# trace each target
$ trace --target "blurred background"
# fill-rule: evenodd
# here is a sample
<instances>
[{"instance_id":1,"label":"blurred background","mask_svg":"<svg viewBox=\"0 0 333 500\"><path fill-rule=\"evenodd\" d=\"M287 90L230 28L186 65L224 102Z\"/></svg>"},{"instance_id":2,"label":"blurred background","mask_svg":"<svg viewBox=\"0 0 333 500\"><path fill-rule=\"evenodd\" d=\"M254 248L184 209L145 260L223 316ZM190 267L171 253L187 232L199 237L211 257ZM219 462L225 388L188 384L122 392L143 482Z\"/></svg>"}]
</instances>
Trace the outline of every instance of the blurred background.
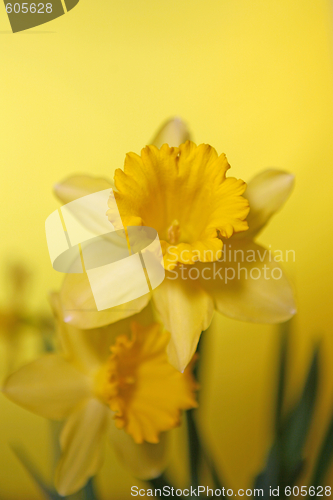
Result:
<instances>
[{"instance_id":1,"label":"blurred background","mask_svg":"<svg viewBox=\"0 0 333 500\"><path fill-rule=\"evenodd\" d=\"M276 167L296 174L296 189L286 205L258 238L261 243L282 250L295 249L296 261L284 264L297 293L298 313L292 325L289 343L285 407L292 407L300 394L316 342L321 341L320 385L313 420L306 445L307 463L305 485L333 412L332 260L333 125L332 6L328 0L236 0L152 0L94 1L83 0L68 14L33 30L12 35L4 6L0 6L1 75L0 84L0 175L1 197L0 293L1 331L5 332L8 325L7 311L12 309L13 270L19 265L28 275L25 292L18 307L34 317L43 318L50 313L46 293L59 287L62 277L51 268L43 225L47 216L59 206L51 191L54 183L76 172L112 178L114 168L122 167L126 151L139 152L150 140L163 121L172 116L180 116L187 122L196 143L206 142L227 155L234 176L248 180L266 167ZM200 427L228 486L236 489L251 487L254 478L263 468L274 437L274 413L276 378L279 362L280 333L276 327L236 322L216 315L206 339L202 371ZM21 444L42 473L49 477L52 464L49 451L51 444L49 423L0 397L0 499L43 499L42 493L10 449L9 444ZM96 481L102 498L130 498L130 485L138 484L116 461L112 451L108 449L105 464ZM26 338L17 340L17 366L39 355L43 343L35 325L29 324ZM179 430L175 432L174 454L170 474L179 485L184 483L187 471ZM2 333L0 341L2 379L8 369L8 335ZM331 466L324 484L333 485L333 470Z\"/></svg>"}]
</instances>

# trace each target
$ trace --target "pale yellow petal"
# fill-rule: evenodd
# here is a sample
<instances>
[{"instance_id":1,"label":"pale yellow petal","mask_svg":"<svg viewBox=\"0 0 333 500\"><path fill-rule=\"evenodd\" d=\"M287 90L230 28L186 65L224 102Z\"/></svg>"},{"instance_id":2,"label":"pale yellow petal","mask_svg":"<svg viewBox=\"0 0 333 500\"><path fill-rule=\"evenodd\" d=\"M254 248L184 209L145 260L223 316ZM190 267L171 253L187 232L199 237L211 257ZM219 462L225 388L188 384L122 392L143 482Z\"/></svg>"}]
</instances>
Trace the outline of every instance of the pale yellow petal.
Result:
<instances>
[{"instance_id":1,"label":"pale yellow petal","mask_svg":"<svg viewBox=\"0 0 333 500\"><path fill-rule=\"evenodd\" d=\"M167 274L164 281L153 293L153 300L162 321L165 327L171 334L171 340L168 349L170 361L179 371L184 371L191 359L195 351L202 331L208 328L212 318L214 310L213 300L195 281L182 279L179 269ZM168 279L171 277L176 277L176 279Z\"/></svg>"},{"instance_id":2,"label":"pale yellow petal","mask_svg":"<svg viewBox=\"0 0 333 500\"><path fill-rule=\"evenodd\" d=\"M293 290L289 282L278 263L274 261L273 256L264 248L254 243L250 243L242 246L234 244L228 252L238 250L236 261L231 261L223 263L213 263L208 266L200 265L201 279L201 284L214 300L216 309L221 313L229 317L243 321L261 323L277 323L284 322L291 318L296 312ZM254 254L256 261L249 262L247 258L252 260Z\"/></svg>"},{"instance_id":3,"label":"pale yellow petal","mask_svg":"<svg viewBox=\"0 0 333 500\"><path fill-rule=\"evenodd\" d=\"M100 357L100 350L105 349L108 353L108 337L105 333L106 327L95 329L85 330L79 329L63 321L62 314L62 310L59 293L51 293L50 299L54 315L56 319L57 332L61 347L67 360L78 369L88 374L97 370L103 362Z\"/></svg>"},{"instance_id":4,"label":"pale yellow petal","mask_svg":"<svg viewBox=\"0 0 333 500\"><path fill-rule=\"evenodd\" d=\"M89 478L95 475L98 471L103 461L104 447L107 434L108 422L108 418L110 411L107 407L96 399L90 399L85 405L70 416L65 424L61 434L61 443L62 455L56 471L55 483L58 492L62 495L70 495L78 491L85 485Z\"/></svg>"},{"instance_id":5,"label":"pale yellow petal","mask_svg":"<svg viewBox=\"0 0 333 500\"><path fill-rule=\"evenodd\" d=\"M64 204L68 204L67 207L71 215L81 223L86 229L90 231L91 235L96 235L105 234L106 230L104 216L108 208L107 200L112 191L112 184L105 179L92 177L84 175L75 175L59 183L54 186L54 191L56 195ZM103 208L103 200L99 203L85 202L78 205L71 202L85 196L104 190L108 190L105 196L105 211ZM110 231L113 229L110 224Z\"/></svg>"},{"instance_id":6,"label":"pale yellow petal","mask_svg":"<svg viewBox=\"0 0 333 500\"><path fill-rule=\"evenodd\" d=\"M80 274L67 274L64 280L60 293L60 299L62 306L62 315L65 322L82 329L89 329L104 326L118 321L138 313L147 305L150 299L150 295L148 294L121 305L112 308L99 311L97 309L88 278L85 272Z\"/></svg>"},{"instance_id":7,"label":"pale yellow petal","mask_svg":"<svg viewBox=\"0 0 333 500\"><path fill-rule=\"evenodd\" d=\"M73 175L62 181L54 185L54 193L63 204L66 204L79 198L102 190L109 189L113 188L113 183L110 181L103 178L99 178L86 175Z\"/></svg>"},{"instance_id":8,"label":"pale yellow petal","mask_svg":"<svg viewBox=\"0 0 333 500\"><path fill-rule=\"evenodd\" d=\"M80 370L87 373L93 372L100 368L103 363L105 363L110 355L110 346L114 343L117 336L123 334L129 335L130 330L130 326L133 321L138 321L142 324L150 324L153 320L153 314L150 306L146 307L138 314L103 327L83 330L62 321L62 315L59 294L53 293L51 297L52 306L57 319L58 331L61 344L67 358Z\"/></svg>"},{"instance_id":9,"label":"pale yellow petal","mask_svg":"<svg viewBox=\"0 0 333 500\"><path fill-rule=\"evenodd\" d=\"M112 421L110 428L110 436L111 446L114 448L119 459L134 477L144 480L148 480L156 477L160 475L166 467L168 460L168 433L161 433L159 443L154 444L145 442L141 444L135 443L132 437L123 430L118 430Z\"/></svg>"},{"instance_id":10,"label":"pale yellow petal","mask_svg":"<svg viewBox=\"0 0 333 500\"><path fill-rule=\"evenodd\" d=\"M176 117L169 120L163 124L159 130L156 135L150 143L154 145L159 148L164 144L167 144L171 147L176 147L190 139L190 134L186 124L181 118Z\"/></svg>"},{"instance_id":11,"label":"pale yellow petal","mask_svg":"<svg viewBox=\"0 0 333 500\"><path fill-rule=\"evenodd\" d=\"M91 395L91 389L89 379L77 370L60 355L51 354L46 355L35 361L25 366L9 376L3 387L4 394L11 400L17 404L37 414L50 419L60 420L66 418L74 408Z\"/></svg>"},{"instance_id":12,"label":"pale yellow petal","mask_svg":"<svg viewBox=\"0 0 333 500\"><path fill-rule=\"evenodd\" d=\"M289 197L294 187L294 175L280 170L268 169L255 176L248 184L247 189L244 195L248 200L250 205L250 212L247 219L249 230L244 233L237 235L237 238L253 238L267 223L273 214L281 208Z\"/></svg>"}]
</instances>

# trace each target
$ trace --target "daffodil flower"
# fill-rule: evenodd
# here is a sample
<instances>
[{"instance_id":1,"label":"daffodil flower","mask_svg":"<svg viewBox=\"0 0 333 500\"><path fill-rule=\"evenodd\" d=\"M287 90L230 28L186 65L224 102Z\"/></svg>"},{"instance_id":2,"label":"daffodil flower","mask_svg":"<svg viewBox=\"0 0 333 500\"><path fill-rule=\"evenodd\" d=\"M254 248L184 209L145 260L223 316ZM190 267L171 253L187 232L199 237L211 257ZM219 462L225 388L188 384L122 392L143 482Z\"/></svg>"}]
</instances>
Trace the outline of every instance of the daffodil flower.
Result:
<instances>
[{"instance_id":1,"label":"daffodil flower","mask_svg":"<svg viewBox=\"0 0 333 500\"><path fill-rule=\"evenodd\" d=\"M161 239L166 277L162 284L150 294L122 306L97 312L87 276L83 275L66 275L60 294L65 321L82 328L91 328L107 324L135 313L142 309L151 298L160 319L171 335L168 351L170 362L182 372L195 352L201 332L209 327L215 309L226 316L245 321L263 323L277 323L287 321L296 311L292 288L279 265L268 251L253 241L274 213L280 209L292 191L294 176L279 170L265 170L246 185L243 181L225 175L230 167L224 154L219 156L213 147L206 145L197 146L188 140L189 134L184 124L178 119L167 123L155 139L155 145L144 148L140 156L131 153L126 156L124 170L115 170L115 186L107 181L86 176L74 176L57 185L54 192L65 203L92 192L113 187L123 225L146 225L156 229ZM82 214L91 229L94 225L92 214ZM243 256L240 269L234 257L236 251ZM256 274L259 264L263 272ZM112 209L108 214L112 222Z\"/></svg>"},{"instance_id":2,"label":"daffodil flower","mask_svg":"<svg viewBox=\"0 0 333 500\"><path fill-rule=\"evenodd\" d=\"M56 472L55 483L60 495L69 495L81 489L89 478L96 474L102 463L105 442L109 440L116 450L119 457L137 478L148 479L158 476L166 465L166 432L179 425L182 410L196 407L195 392L197 387L189 368L183 375L168 363L166 351L169 335L157 324L147 324L147 308L133 322L126 320L104 328L83 331L61 323L60 336L64 353L46 355L12 374L4 384L3 392L10 400L31 411L46 418L65 421L60 438L62 453Z\"/></svg>"}]
</instances>

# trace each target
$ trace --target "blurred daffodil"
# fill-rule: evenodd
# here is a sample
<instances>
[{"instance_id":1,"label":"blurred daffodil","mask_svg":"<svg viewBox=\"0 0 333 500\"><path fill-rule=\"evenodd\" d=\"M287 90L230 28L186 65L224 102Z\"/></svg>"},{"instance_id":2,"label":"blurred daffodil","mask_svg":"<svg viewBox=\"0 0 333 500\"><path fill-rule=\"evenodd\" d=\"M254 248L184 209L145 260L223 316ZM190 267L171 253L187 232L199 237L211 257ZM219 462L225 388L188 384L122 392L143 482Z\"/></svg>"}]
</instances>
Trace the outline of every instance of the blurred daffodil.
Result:
<instances>
[{"instance_id":1,"label":"blurred daffodil","mask_svg":"<svg viewBox=\"0 0 333 500\"><path fill-rule=\"evenodd\" d=\"M7 272L6 288L8 304L0 309L0 331L3 337L13 338L18 332L24 321L23 317L26 313L26 290L30 275L24 266L18 263L8 265Z\"/></svg>"},{"instance_id":2,"label":"blurred daffodil","mask_svg":"<svg viewBox=\"0 0 333 500\"><path fill-rule=\"evenodd\" d=\"M196 384L189 369L183 375L169 364L166 353L168 335L158 324L143 324L124 320L109 327L86 331L59 323L63 353L46 355L12 374L5 383L3 391L8 398L25 408L47 418L65 421L60 438L62 453L56 472L56 487L60 494L68 495L82 488L90 477L96 474L102 463L104 444L109 439L122 460L137 478L147 479L158 476L166 465L166 432L180 424L181 411L198 406L195 399ZM147 311L143 311L139 317L145 323ZM58 299L56 295L53 300L56 305Z\"/></svg>"},{"instance_id":3,"label":"blurred daffodil","mask_svg":"<svg viewBox=\"0 0 333 500\"><path fill-rule=\"evenodd\" d=\"M40 340L48 340L52 337L53 329L53 323L52 318L44 313L29 311L28 303L29 301L28 290L31 279L31 274L21 262L9 263L6 267L6 280L4 286L6 293L6 303L0 305L0 339L5 351L0 369L0 376L6 375L18 367L27 354L27 350L24 342L31 331L38 336Z\"/></svg>"},{"instance_id":4,"label":"blurred daffodil","mask_svg":"<svg viewBox=\"0 0 333 500\"><path fill-rule=\"evenodd\" d=\"M156 229L161 239L166 277L162 284L152 292L152 299L160 320L171 334L168 352L171 363L183 372L192 357L202 331L208 328L215 309L229 317L249 322L277 323L286 321L296 312L292 288L279 265L268 251L253 241L275 212L280 209L292 191L294 180L293 175L277 170L266 170L250 181L245 194L245 182L225 176L229 166L225 155L219 156L213 147L206 145L197 146L188 140L189 135L184 124L177 119L169 121L159 132L154 141L157 146L146 146L140 156L131 153L126 156L124 170L115 170L115 187L106 180L82 176L74 176L57 185L55 191L59 198L66 203L86 194L110 187L114 189L118 207L124 225L146 225ZM66 275L60 296L62 303L64 320L82 328L92 328L110 323L140 311L149 302L149 296L141 297L124 306L97 312L87 276L81 275ZM241 273L234 257L238 250L237 256L243 255ZM87 216L87 224L93 227L93 219ZM257 275L258 264L265 271ZM112 209L108 214L112 222Z\"/></svg>"}]
</instances>

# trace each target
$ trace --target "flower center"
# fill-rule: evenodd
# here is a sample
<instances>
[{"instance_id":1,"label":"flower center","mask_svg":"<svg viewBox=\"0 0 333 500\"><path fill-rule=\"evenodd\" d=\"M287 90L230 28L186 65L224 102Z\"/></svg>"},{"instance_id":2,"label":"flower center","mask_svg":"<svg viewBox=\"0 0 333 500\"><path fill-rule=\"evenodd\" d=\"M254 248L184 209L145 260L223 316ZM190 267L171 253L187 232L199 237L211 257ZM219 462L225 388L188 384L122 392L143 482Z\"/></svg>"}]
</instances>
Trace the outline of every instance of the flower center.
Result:
<instances>
[{"instance_id":1,"label":"flower center","mask_svg":"<svg viewBox=\"0 0 333 500\"><path fill-rule=\"evenodd\" d=\"M168 229L167 232L168 238L168 242L173 245L175 245L179 242L181 233L179 221L178 220L174 220L171 225Z\"/></svg>"},{"instance_id":2,"label":"flower center","mask_svg":"<svg viewBox=\"0 0 333 500\"><path fill-rule=\"evenodd\" d=\"M110 348L111 354L106 364L96 376L96 395L112 410L116 425L119 429L123 429L132 436L135 442L140 443L144 441L155 443L159 441L159 434L163 431L169 430L179 425L181 410L195 407L196 403L194 394L196 386L189 370L182 373L178 372L167 360L166 347L169 341L169 334L161 331L160 325L154 324L146 328L134 323L132 327L132 338L122 335L118 336L114 345Z\"/></svg>"},{"instance_id":3,"label":"flower center","mask_svg":"<svg viewBox=\"0 0 333 500\"><path fill-rule=\"evenodd\" d=\"M96 391L101 399L113 410L118 417L122 415L130 402L135 392L137 375L137 361L132 352L134 341L129 339L126 335L121 335L117 337L116 344L110 347L111 354L106 364L97 375L96 382Z\"/></svg>"}]
</instances>

